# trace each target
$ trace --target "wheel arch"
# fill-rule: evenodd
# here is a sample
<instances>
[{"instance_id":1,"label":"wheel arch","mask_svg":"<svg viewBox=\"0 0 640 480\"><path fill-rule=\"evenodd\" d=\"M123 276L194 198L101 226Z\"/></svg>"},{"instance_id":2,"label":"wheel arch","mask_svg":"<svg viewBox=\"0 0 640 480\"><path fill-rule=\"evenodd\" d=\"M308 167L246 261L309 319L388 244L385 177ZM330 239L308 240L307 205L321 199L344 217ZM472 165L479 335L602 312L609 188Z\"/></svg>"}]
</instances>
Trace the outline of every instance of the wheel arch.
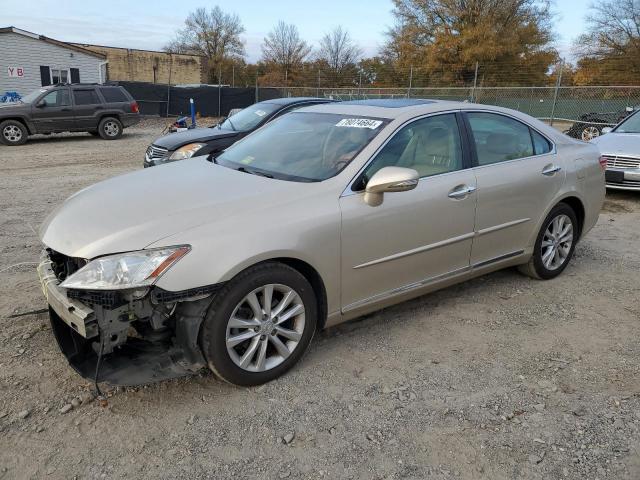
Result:
<instances>
[{"instance_id":1,"label":"wheel arch","mask_svg":"<svg viewBox=\"0 0 640 480\"><path fill-rule=\"evenodd\" d=\"M318 312L317 330L322 330L325 326L328 314L328 296L324 280L318 270L308 262L299 258L285 255L274 255L267 258L257 258L243 265L241 269L237 269L225 275L226 281L228 281L250 268L266 263L275 262L283 264L292 268L301 274L311 285L315 293Z\"/></svg>"},{"instance_id":2,"label":"wheel arch","mask_svg":"<svg viewBox=\"0 0 640 480\"><path fill-rule=\"evenodd\" d=\"M586 214L584 205L582 201L577 196L573 195L568 196L564 197L555 204L564 203L568 205L572 208L576 215L578 222L578 238L580 238L582 234Z\"/></svg>"},{"instance_id":3,"label":"wheel arch","mask_svg":"<svg viewBox=\"0 0 640 480\"><path fill-rule=\"evenodd\" d=\"M23 124L27 130L28 134L31 135L35 133L35 130L32 124L25 117L19 116L10 116L6 117L0 118L0 123L11 120L19 122Z\"/></svg>"}]
</instances>

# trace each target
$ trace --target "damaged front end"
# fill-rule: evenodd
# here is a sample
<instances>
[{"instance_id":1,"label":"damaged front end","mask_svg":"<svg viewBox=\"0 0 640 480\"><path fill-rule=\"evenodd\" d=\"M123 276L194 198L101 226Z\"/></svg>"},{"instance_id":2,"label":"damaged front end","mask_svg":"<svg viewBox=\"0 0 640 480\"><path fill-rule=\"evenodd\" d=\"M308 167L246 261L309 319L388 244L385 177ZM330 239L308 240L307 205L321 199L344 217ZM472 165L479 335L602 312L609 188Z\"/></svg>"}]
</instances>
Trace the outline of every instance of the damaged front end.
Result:
<instances>
[{"instance_id":1,"label":"damaged front end","mask_svg":"<svg viewBox=\"0 0 640 480\"><path fill-rule=\"evenodd\" d=\"M139 385L189 375L207 366L198 343L198 336L202 320L219 286L215 285L181 292L170 292L153 285L140 288L110 290L106 289L93 290L61 287L61 283L87 264L86 260L73 258L48 249L43 252L38 271L44 294L48 301L52 329L60 348L73 368L86 379L117 385Z\"/></svg>"}]
</instances>

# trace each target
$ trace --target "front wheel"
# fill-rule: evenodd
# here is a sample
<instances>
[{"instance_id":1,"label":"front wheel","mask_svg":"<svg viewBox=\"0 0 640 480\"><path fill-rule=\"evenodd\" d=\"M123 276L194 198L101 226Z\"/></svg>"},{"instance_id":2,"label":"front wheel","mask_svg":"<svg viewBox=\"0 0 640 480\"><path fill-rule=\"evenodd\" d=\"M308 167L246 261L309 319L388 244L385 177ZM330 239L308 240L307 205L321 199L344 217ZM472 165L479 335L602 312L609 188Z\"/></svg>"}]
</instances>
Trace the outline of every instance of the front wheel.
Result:
<instances>
[{"instance_id":1,"label":"front wheel","mask_svg":"<svg viewBox=\"0 0 640 480\"><path fill-rule=\"evenodd\" d=\"M108 140L112 140L117 139L121 137L123 132L123 126L121 122L116 118L110 117L106 117L101 120L98 127L98 132L100 136L104 139Z\"/></svg>"},{"instance_id":2,"label":"front wheel","mask_svg":"<svg viewBox=\"0 0 640 480\"><path fill-rule=\"evenodd\" d=\"M527 264L520 266L520 271L529 276L539 279L552 279L559 275L566 267L572 257L578 237L579 229L577 218L573 209L565 203L560 203L554 207L546 218L537 237L532 257Z\"/></svg>"},{"instance_id":3,"label":"front wheel","mask_svg":"<svg viewBox=\"0 0 640 480\"><path fill-rule=\"evenodd\" d=\"M601 134L601 126L597 125L589 124L583 127L580 133L580 137L583 141L588 142L593 139L599 137Z\"/></svg>"},{"instance_id":4,"label":"front wheel","mask_svg":"<svg viewBox=\"0 0 640 480\"><path fill-rule=\"evenodd\" d=\"M8 120L0 123L0 141L6 145L15 146L24 144L27 140L28 136L28 132L24 124L15 120Z\"/></svg>"},{"instance_id":5,"label":"front wheel","mask_svg":"<svg viewBox=\"0 0 640 480\"><path fill-rule=\"evenodd\" d=\"M317 315L316 297L312 287L303 275L289 266L274 262L268 262L245 270L229 282L218 292L203 322L200 337L201 347L211 369L218 376L229 383L246 386L263 384L280 376L292 367L300 358L308 346L316 329Z\"/></svg>"}]
</instances>

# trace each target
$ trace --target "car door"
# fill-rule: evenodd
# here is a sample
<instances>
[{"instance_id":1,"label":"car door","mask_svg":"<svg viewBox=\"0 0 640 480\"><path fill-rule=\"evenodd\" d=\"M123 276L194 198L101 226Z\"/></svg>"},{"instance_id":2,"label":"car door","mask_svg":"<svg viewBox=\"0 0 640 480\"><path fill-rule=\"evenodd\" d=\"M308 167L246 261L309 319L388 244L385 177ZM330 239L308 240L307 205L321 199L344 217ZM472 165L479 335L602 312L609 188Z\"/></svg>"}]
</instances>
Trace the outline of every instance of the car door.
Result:
<instances>
[{"instance_id":1,"label":"car door","mask_svg":"<svg viewBox=\"0 0 640 480\"><path fill-rule=\"evenodd\" d=\"M551 141L535 129L515 118L493 112L467 112L465 116L474 150L474 170L477 181L476 237L474 238L471 259L472 266L490 263L521 254L534 234L537 225L564 183L565 173Z\"/></svg>"},{"instance_id":2,"label":"car door","mask_svg":"<svg viewBox=\"0 0 640 480\"><path fill-rule=\"evenodd\" d=\"M474 192L476 183L468 155L468 149L460 134L459 123L463 120L455 113L446 113L421 118L411 122L396 132L355 180L351 189L340 198L342 218L341 261L343 314L390 298L399 293L416 288L468 269L473 234L476 199ZM376 171L387 166L400 166L417 170L421 179L414 190L398 193L386 193L382 204L376 207L369 206L363 199L363 191L367 181Z\"/></svg>"},{"instance_id":3,"label":"car door","mask_svg":"<svg viewBox=\"0 0 640 480\"><path fill-rule=\"evenodd\" d=\"M41 99L34 103L31 110L32 120L38 132L43 133L58 131L65 131L73 129L74 125L74 114L71 105L68 87L61 87L52 90L45 94Z\"/></svg>"},{"instance_id":4,"label":"car door","mask_svg":"<svg viewBox=\"0 0 640 480\"><path fill-rule=\"evenodd\" d=\"M102 102L94 87L86 88L72 88L73 95L75 119L75 128L78 130L97 130L100 111L104 109Z\"/></svg>"}]
</instances>

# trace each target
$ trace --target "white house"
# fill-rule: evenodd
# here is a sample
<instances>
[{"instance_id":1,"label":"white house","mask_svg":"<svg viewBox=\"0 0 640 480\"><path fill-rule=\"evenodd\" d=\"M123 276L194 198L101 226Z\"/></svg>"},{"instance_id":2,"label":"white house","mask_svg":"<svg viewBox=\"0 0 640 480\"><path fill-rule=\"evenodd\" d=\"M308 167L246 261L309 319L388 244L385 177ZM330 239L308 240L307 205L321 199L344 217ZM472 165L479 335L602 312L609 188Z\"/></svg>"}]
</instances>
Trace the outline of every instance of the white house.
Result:
<instances>
[{"instance_id":1,"label":"white house","mask_svg":"<svg viewBox=\"0 0 640 480\"><path fill-rule=\"evenodd\" d=\"M8 92L17 92L18 95L23 96L39 87L59 83L102 83L106 81L107 63L105 56L74 45L63 42L13 27L0 28L0 99Z\"/></svg>"}]
</instances>

